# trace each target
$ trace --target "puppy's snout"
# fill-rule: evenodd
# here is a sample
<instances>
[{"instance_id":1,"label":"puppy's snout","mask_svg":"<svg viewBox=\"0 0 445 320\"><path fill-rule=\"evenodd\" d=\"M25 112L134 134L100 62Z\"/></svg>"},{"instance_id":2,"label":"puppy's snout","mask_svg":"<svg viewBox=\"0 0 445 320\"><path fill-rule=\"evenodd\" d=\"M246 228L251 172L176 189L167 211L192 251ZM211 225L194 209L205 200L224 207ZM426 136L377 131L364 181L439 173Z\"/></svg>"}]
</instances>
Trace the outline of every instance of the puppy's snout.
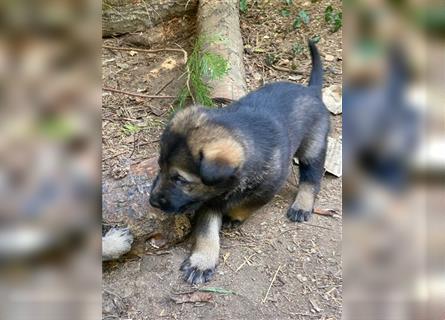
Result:
<instances>
[{"instance_id":1,"label":"puppy's snout","mask_svg":"<svg viewBox=\"0 0 445 320\"><path fill-rule=\"evenodd\" d=\"M168 202L164 195L161 194L161 195L152 194L149 201L152 207L160 208L167 205L168 203Z\"/></svg>"}]
</instances>

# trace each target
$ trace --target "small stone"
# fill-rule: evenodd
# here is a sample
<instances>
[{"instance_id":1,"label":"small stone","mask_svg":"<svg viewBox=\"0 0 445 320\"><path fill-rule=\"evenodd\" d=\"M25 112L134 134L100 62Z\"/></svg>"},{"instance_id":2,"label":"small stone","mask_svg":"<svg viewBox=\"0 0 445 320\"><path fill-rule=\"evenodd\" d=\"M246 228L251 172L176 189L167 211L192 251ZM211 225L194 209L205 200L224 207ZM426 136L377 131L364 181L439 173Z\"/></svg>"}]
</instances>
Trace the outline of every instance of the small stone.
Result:
<instances>
[{"instance_id":1,"label":"small stone","mask_svg":"<svg viewBox=\"0 0 445 320\"><path fill-rule=\"evenodd\" d=\"M326 54L325 57L325 61L331 62L334 61L335 57L332 55Z\"/></svg>"},{"instance_id":2,"label":"small stone","mask_svg":"<svg viewBox=\"0 0 445 320\"><path fill-rule=\"evenodd\" d=\"M304 77L301 75L290 75L289 74L288 79L294 81L298 81L302 79Z\"/></svg>"},{"instance_id":3,"label":"small stone","mask_svg":"<svg viewBox=\"0 0 445 320\"><path fill-rule=\"evenodd\" d=\"M126 63L122 63L118 62L117 64L116 62L117 67L121 68L122 69L126 69L130 66Z\"/></svg>"},{"instance_id":4,"label":"small stone","mask_svg":"<svg viewBox=\"0 0 445 320\"><path fill-rule=\"evenodd\" d=\"M111 170L111 175L114 179L118 180L124 178L128 173L128 168L122 167L124 166L116 165Z\"/></svg>"},{"instance_id":5,"label":"small stone","mask_svg":"<svg viewBox=\"0 0 445 320\"><path fill-rule=\"evenodd\" d=\"M297 279L301 282L305 282L307 281L307 277L300 275L302 274L297 274Z\"/></svg>"}]
</instances>

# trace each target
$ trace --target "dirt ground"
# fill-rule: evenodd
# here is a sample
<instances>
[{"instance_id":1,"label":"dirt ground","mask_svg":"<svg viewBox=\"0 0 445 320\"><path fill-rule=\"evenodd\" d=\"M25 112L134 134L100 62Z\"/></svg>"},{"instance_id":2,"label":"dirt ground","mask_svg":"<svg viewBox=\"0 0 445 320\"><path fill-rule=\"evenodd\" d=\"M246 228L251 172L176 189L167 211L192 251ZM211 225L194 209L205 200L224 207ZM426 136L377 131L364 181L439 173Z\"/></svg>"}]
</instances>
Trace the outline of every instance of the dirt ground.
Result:
<instances>
[{"instance_id":1,"label":"dirt ground","mask_svg":"<svg viewBox=\"0 0 445 320\"><path fill-rule=\"evenodd\" d=\"M217 272L212 281L196 288L224 289L231 293L201 293L206 302L178 303L180 299L196 289L181 280L179 266L187 255L190 245L187 241L158 254L122 259L117 263L105 264L103 270L103 319L340 319L342 298L341 237L342 219L315 215L309 223L296 224L289 221L284 214L296 193L295 177L291 176L282 191L268 204L237 229L222 231L222 247ZM265 83L280 79L307 83L310 70L310 59L305 44L307 38L320 36L318 47L325 61L325 86L341 83L341 38L341 30L332 34L324 21L324 10L329 4L338 9L341 5L340 1L295 2L289 5L284 1L249 2L248 11L240 17L245 50L244 60L248 85L251 90ZM103 91L103 179L118 179L124 175L131 164L157 155L159 136L173 108L174 99L148 99ZM184 66L181 52L142 53L103 48L103 86L136 93L176 96L184 83ZM163 30L164 42L155 48L182 48L189 50L193 42L193 18L186 17L167 22ZM341 180L326 173L316 207L335 209L342 215ZM310 16L310 22L296 30L291 27L294 18L302 8ZM332 117L331 137L341 137L341 115ZM130 45L117 38L104 40L104 46L126 46ZM178 34L178 25L185 31ZM302 53L297 49L304 45Z\"/></svg>"}]
</instances>

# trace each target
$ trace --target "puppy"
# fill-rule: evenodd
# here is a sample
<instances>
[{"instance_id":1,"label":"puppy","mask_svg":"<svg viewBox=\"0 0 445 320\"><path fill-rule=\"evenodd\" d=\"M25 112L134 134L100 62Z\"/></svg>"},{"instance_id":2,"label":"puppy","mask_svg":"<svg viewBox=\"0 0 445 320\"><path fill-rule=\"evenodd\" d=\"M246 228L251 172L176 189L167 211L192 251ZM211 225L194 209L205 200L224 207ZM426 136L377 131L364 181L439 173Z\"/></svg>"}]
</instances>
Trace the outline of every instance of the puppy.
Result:
<instances>
[{"instance_id":1,"label":"puppy","mask_svg":"<svg viewBox=\"0 0 445 320\"><path fill-rule=\"evenodd\" d=\"M319 54L314 43L308 42L313 66L308 87L292 83L280 82L266 85L222 109L207 109L196 105L177 112L161 135L159 164L161 169L152 185L150 204L172 214L194 211L194 244L191 254L181 265L184 279L193 284L206 282L212 277L219 258L219 232L223 220L241 223L256 210L270 201L285 183L290 170L293 157L298 157L300 179L299 190L295 200L286 213L290 221L303 222L310 218L323 175L328 133L330 127L329 114L322 101L321 95L323 71Z\"/></svg>"}]
</instances>

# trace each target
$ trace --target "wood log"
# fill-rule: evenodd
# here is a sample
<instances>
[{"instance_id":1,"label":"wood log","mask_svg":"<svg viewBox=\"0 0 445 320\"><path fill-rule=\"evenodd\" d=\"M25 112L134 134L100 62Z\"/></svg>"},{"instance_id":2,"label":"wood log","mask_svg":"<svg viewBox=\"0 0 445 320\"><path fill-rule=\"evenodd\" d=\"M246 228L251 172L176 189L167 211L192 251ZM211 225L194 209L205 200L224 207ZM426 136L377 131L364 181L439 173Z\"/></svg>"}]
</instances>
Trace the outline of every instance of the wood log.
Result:
<instances>
[{"instance_id":1,"label":"wood log","mask_svg":"<svg viewBox=\"0 0 445 320\"><path fill-rule=\"evenodd\" d=\"M198 0L181 1L169 0L102 0L102 33L103 37L115 36L130 33L141 32L146 31L155 26L172 18L182 16L187 13L191 13L197 9Z\"/></svg>"},{"instance_id":2,"label":"wood log","mask_svg":"<svg viewBox=\"0 0 445 320\"><path fill-rule=\"evenodd\" d=\"M211 94L213 98L219 98L235 100L245 95L247 91L243 61L243 44L240 30L239 19L239 0L228 0L224 1L218 0L199 0L197 19L198 25L198 36L205 40L204 50L215 53L221 56L228 61L230 69L226 75L220 79L213 80L209 80L208 83L212 89ZM220 40L215 41L216 38Z\"/></svg>"}]
</instances>

